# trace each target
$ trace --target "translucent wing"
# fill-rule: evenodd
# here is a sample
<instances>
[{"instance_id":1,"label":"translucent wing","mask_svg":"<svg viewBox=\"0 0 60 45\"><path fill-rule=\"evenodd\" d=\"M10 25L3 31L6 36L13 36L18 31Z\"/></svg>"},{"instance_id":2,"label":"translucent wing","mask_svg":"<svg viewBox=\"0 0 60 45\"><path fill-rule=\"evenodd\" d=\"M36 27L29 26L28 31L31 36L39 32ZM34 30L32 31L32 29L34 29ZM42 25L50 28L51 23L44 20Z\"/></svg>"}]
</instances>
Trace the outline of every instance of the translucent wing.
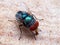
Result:
<instances>
[{"instance_id":1,"label":"translucent wing","mask_svg":"<svg viewBox=\"0 0 60 45\"><path fill-rule=\"evenodd\" d=\"M26 3L22 2L21 4L20 2L20 7L22 11L25 11L29 13L30 14L32 14L29 8L28 9L28 5Z\"/></svg>"},{"instance_id":2,"label":"translucent wing","mask_svg":"<svg viewBox=\"0 0 60 45\"><path fill-rule=\"evenodd\" d=\"M39 19L34 15L32 13L27 4L23 2L22 4L21 2L21 6L25 8L22 9L26 8L25 9L30 15L34 16L35 20L36 19L40 21L45 19Z\"/></svg>"}]
</instances>

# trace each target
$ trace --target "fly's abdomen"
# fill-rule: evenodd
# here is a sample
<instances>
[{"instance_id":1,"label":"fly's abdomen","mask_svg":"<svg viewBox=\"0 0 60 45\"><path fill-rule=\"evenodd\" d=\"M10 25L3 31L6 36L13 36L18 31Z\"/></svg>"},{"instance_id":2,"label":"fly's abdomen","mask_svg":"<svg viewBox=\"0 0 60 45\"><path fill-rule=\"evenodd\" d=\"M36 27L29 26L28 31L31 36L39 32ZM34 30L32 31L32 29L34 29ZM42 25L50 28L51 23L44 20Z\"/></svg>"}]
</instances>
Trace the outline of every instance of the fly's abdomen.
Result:
<instances>
[{"instance_id":1,"label":"fly's abdomen","mask_svg":"<svg viewBox=\"0 0 60 45\"><path fill-rule=\"evenodd\" d=\"M39 24L38 20L37 22L36 20L33 25L31 25L29 29L32 31L36 30L38 28Z\"/></svg>"}]
</instances>

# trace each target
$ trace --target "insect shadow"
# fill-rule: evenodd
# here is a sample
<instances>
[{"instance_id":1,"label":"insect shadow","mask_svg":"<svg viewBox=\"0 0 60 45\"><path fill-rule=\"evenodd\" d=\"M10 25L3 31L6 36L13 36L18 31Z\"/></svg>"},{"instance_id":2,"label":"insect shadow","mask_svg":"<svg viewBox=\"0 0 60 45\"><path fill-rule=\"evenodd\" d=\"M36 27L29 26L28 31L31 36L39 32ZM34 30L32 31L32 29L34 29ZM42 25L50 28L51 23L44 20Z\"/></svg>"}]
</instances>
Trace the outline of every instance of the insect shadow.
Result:
<instances>
[{"instance_id":1,"label":"insect shadow","mask_svg":"<svg viewBox=\"0 0 60 45\"><path fill-rule=\"evenodd\" d=\"M26 39L31 39L35 38L34 33L30 31L29 32L29 28L28 30L27 28L23 26L21 30L20 31L20 35L19 40L23 37L28 38ZM21 31L22 29L22 33Z\"/></svg>"},{"instance_id":2,"label":"insect shadow","mask_svg":"<svg viewBox=\"0 0 60 45\"><path fill-rule=\"evenodd\" d=\"M28 39L33 39L34 37L34 36L31 31L30 32L28 28L27 30L27 28L23 26L21 28L17 25L19 25L17 21L15 20L7 20L15 24L19 31L20 31L19 34L20 34L18 40L19 40L24 37Z\"/></svg>"}]
</instances>

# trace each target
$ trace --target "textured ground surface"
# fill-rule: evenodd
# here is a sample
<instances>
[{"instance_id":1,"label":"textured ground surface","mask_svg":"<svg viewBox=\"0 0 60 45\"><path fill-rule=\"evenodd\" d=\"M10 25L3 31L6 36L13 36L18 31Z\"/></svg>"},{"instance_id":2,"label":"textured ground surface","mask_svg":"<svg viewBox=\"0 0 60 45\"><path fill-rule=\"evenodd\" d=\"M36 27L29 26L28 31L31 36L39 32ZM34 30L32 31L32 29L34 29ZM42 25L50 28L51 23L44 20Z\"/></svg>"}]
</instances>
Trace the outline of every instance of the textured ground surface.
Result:
<instances>
[{"instance_id":1,"label":"textured ground surface","mask_svg":"<svg viewBox=\"0 0 60 45\"><path fill-rule=\"evenodd\" d=\"M0 0L0 45L60 45L60 0ZM22 34L22 36L21 40L18 40L19 36L20 36L20 32L16 25L18 25L18 24L14 22L16 21L11 22L7 20L11 19L9 20L15 20L15 16L16 12L20 10L23 10L28 11L26 9L27 7L23 5L22 6L23 2L25 2L31 11L36 17L40 19L43 18L44 20L43 21L39 21L40 23L39 27L41 30L42 31L39 30L39 35L37 36L37 40L33 40L35 39L31 36L29 34L28 36L26 32Z\"/></svg>"}]
</instances>

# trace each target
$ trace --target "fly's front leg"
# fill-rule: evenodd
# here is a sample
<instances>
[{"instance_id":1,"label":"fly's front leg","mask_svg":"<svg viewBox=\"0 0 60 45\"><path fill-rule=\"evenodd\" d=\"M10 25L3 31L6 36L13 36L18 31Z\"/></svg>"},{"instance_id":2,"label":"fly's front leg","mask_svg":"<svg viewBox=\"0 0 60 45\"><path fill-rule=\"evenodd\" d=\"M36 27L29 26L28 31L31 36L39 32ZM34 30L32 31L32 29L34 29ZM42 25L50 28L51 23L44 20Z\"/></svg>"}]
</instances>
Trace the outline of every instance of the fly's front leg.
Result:
<instances>
[{"instance_id":1,"label":"fly's front leg","mask_svg":"<svg viewBox=\"0 0 60 45\"><path fill-rule=\"evenodd\" d=\"M23 24L20 24L19 27L21 33L20 34L19 41L21 39L22 33L22 28Z\"/></svg>"},{"instance_id":2,"label":"fly's front leg","mask_svg":"<svg viewBox=\"0 0 60 45\"><path fill-rule=\"evenodd\" d=\"M45 19L39 19L34 15L32 13L32 15L35 19L41 21Z\"/></svg>"}]
</instances>

